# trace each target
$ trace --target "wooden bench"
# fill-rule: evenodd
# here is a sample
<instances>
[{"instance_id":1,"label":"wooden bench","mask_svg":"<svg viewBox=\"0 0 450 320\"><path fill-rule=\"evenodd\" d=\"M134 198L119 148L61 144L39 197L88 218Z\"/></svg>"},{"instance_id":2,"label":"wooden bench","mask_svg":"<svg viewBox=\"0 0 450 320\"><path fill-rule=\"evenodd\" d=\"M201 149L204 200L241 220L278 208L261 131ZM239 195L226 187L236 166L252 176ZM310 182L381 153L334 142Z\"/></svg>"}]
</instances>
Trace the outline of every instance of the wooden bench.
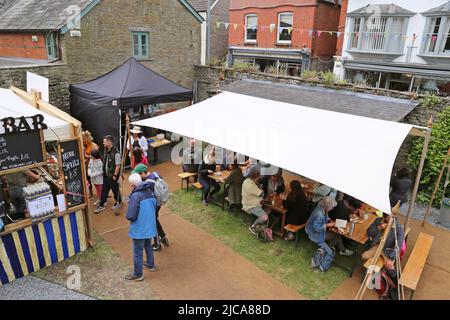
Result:
<instances>
[{"instance_id":1,"label":"wooden bench","mask_svg":"<svg viewBox=\"0 0 450 320\"><path fill-rule=\"evenodd\" d=\"M183 182L186 181L186 190L189 191L189 187L190 179L193 178L197 177L199 175L196 173L191 173L186 172L178 174L179 179L180 177L181 183L181 189L183 189Z\"/></svg>"},{"instance_id":2,"label":"wooden bench","mask_svg":"<svg viewBox=\"0 0 450 320\"><path fill-rule=\"evenodd\" d=\"M200 182L197 182L193 184L194 188L197 190L201 190L202 192L202 199L203 197L203 191L204 193L203 187Z\"/></svg>"},{"instance_id":3,"label":"wooden bench","mask_svg":"<svg viewBox=\"0 0 450 320\"><path fill-rule=\"evenodd\" d=\"M415 291L417 287L419 281L427 259L434 237L428 234L420 233L417 239L413 249L410 255L406 265L402 273L399 283L403 286L411 290L411 294L410 299L412 299Z\"/></svg>"},{"instance_id":4,"label":"wooden bench","mask_svg":"<svg viewBox=\"0 0 450 320\"><path fill-rule=\"evenodd\" d=\"M286 231L291 232L295 234L295 247L299 246L298 245L299 233L299 231L305 228L306 224L300 225L295 225L289 224L284 227L284 228Z\"/></svg>"}]
</instances>

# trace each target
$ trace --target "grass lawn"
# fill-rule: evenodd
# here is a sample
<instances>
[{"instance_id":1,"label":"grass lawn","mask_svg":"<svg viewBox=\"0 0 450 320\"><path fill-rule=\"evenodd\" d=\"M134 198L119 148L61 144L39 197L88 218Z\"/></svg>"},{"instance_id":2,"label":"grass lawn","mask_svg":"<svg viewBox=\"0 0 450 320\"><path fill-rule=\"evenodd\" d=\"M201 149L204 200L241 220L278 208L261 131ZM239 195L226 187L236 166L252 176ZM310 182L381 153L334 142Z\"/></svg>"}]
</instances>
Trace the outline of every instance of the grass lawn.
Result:
<instances>
[{"instance_id":1,"label":"grass lawn","mask_svg":"<svg viewBox=\"0 0 450 320\"><path fill-rule=\"evenodd\" d=\"M194 191L188 192L184 190L178 190L173 195L168 203L170 210L219 239L225 244L246 258L264 271L270 274L288 286L293 288L306 297L312 299L325 299L348 277L348 273L337 267L332 267L328 272L322 273L312 270L310 263L315 250L315 246L309 246L305 234L301 235L299 246L296 251L293 243L276 238L275 242L267 243L261 243L248 231L248 227L254 218L244 213L239 213L237 217L227 211L223 211L215 205L203 206Z\"/></svg>"},{"instance_id":2,"label":"grass lawn","mask_svg":"<svg viewBox=\"0 0 450 320\"><path fill-rule=\"evenodd\" d=\"M60 285L65 286L70 274L66 273L69 266L78 266L81 271L81 288L77 291L83 294L91 296L98 299L115 300L150 300L157 299L146 282L131 283L124 280L124 276L132 271L130 267L123 261L121 257L108 246L102 237L96 235L95 239L96 245L92 248L69 259L41 270L32 275Z\"/></svg>"}]
</instances>

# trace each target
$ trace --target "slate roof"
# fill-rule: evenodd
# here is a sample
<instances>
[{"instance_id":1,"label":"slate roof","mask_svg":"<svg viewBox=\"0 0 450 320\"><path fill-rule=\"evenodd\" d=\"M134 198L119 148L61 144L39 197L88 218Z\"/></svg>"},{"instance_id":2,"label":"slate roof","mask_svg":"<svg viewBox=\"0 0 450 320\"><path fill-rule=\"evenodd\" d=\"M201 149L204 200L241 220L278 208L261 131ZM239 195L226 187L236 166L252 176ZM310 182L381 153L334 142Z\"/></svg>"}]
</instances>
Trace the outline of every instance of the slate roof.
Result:
<instances>
[{"instance_id":1,"label":"slate roof","mask_svg":"<svg viewBox=\"0 0 450 320\"><path fill-rule=\"evenodd\" d=\"M450 15L450 1L446 3L445 3L442 5L431 9L427 11L423 12L423 15L436 15L434 14L441 15Z\"/></svg>"},{"instance_id":2,"label":"slate roof","mask_svg":"<svg viewBox=\"0 0 450 320\"><path fill-rule=\"evenodd\" d=\"M38 30L51 31L59 30L67 24L70 20L76 16L78 7L80 12L91 4L95 5L98 0L0 0L0 31ZM204 19L196 12L186 0L178 0L201 23Z\"/></svg>"},{"instance_id":3,"label":"slate roof","mask_svg":"<svg viewBox=\"0 0 450 320\"><path fill-rule=\"evenodd\" d=\"M11 0L13 1L3 0L7 2L5 10L0 9L0 30L58 30L64 26L73 16L75 13L74 8L78 7L82 9L89 4L92 0Z\"/></svg>"},{"instance_id":4,"label":"slate roof","mask_svg":"<svg viewBox=\"0 0 450 320\"><path fill-rule=\"evenodd\" d=\"M349 114L390 121L399 121L405 118L418 104L409 100L393 98L353 92L346 90L336 90L314 86L306 85L294 85L275 83L267 81L260 81L245 79L222 87L221 90L272 100L325 110Z\"/></svg>"},{"instance_id":5,"label":"slate roof","mask_svg":"<svg viewBox=\"0 0 450 320\"><path fill-rule=\"evenodd\" d=\"M370 16L378 13L384 16L412 16L416 14L411 11L394 4L382 4L376 5L370 4L351 12L346 15L349 16Z\"/></svg>"},{"instance_id":6,"label":"slate roof","mask_svg":"<svg viewBox=\"0 0 450 320\"><path fill-rule=\"evenodd\" d=\"M207 10L208 4L208 0L188 0L188 1L195 10L199 12L206 12Z\"/></svg>"}]
</instances>

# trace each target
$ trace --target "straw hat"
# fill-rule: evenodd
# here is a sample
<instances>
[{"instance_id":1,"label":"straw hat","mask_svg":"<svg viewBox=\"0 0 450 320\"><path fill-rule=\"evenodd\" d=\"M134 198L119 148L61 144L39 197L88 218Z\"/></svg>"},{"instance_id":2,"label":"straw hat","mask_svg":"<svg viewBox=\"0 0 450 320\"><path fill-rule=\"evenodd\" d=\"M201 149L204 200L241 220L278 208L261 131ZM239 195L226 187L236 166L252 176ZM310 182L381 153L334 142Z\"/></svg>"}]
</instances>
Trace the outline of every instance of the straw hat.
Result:
<instances>
[{"instance_id":1,"label":"straw hat","mask_svg":"<svg viewBox=\"0 0 450 320\"><path fill-rule=\"evenodd\" d=\"M138 134L142 133L142 131L140 127L138 126L134 126L133 129L130 130L131 133L135 133Z\"/></svg>"}]
</instances>

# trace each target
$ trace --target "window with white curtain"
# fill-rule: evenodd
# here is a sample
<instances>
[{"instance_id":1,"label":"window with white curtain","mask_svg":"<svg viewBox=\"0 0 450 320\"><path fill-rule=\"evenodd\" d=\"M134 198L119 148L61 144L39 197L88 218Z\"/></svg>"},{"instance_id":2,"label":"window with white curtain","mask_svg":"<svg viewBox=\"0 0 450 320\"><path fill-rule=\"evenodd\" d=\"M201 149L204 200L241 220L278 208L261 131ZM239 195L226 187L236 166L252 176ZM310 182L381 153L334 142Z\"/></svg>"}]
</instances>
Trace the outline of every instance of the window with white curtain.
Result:
<instances>
[{"instance_id":1,"label":"window with white curtain","mask_svg":"<svg viewBox=\"0 0 450 320\"><path fill-rule=\"evenodd\" d=\"M257 40L257 36L258 16L255 14L250 14L245 16L245 42L256 42Z\"/></svg>"},{"instance_id":2,"label":"window with white curtain","mask_svg":"<svg viewBox=\"0 0 450 320\"><path fill-rule=\"evenodd\" d=\"M280 13L278 17L278 37L277 39L278 43L291 43L292 38L293 18L293 14L291 13Z\"/></svg>"}]
</instances>

